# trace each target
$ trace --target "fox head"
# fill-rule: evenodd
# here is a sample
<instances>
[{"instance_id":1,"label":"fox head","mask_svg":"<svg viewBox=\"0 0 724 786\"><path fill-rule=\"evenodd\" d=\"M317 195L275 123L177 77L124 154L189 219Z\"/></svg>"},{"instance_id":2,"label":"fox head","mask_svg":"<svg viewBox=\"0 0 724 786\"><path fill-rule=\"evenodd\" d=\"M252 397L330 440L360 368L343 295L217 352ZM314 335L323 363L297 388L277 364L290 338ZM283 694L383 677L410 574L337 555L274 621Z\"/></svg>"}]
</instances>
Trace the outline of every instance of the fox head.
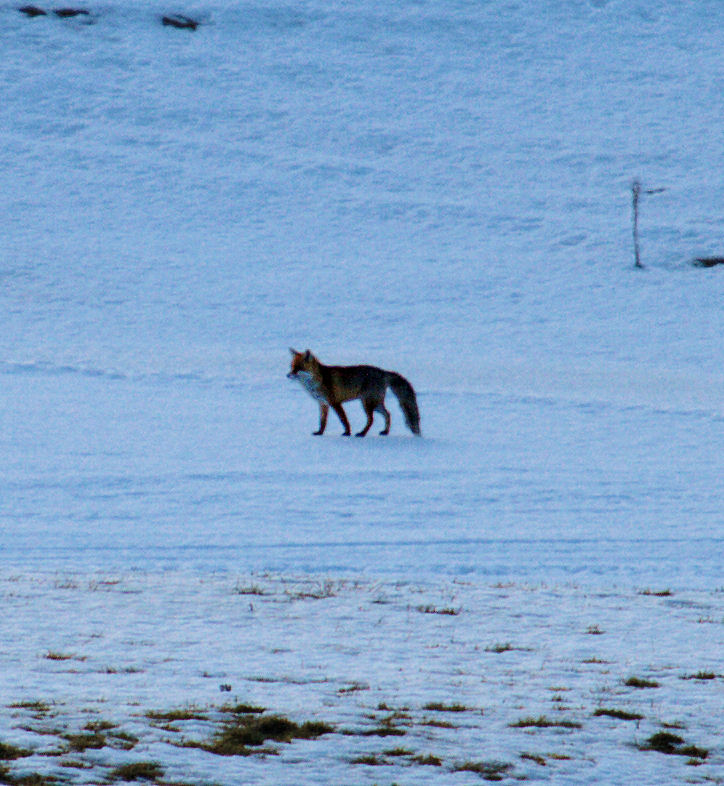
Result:
<instances>
[{"instance_id":1,"label":"fox head","mask_svg":"<svg viewBox=\"0 0 724 786\"><path fill-rule=\"evenodd\" d=\"M299 352L290 347L290 352L292 356L290 372L286 375L289 379L296 379L299 375L306 376L314 373L318 368L318 360L308 349L304 352Z\"/></svg>"}]
</instances>

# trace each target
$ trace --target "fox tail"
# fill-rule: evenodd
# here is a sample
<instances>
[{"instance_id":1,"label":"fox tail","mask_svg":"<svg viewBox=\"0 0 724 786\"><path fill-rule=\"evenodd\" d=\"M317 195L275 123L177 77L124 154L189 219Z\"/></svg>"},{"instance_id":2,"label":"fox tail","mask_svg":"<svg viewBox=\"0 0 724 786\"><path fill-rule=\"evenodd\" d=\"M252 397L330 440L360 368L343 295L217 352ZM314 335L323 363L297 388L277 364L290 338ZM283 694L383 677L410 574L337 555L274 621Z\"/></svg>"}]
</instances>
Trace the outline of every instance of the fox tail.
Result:
<instances>
[{"instance_id":1,"label":"fox tail","mask_svg":"<svg viewBox=\"0 0 724 786\"><path fill-rule=\"evenodd\" d=\"M420 426L420 417L415 392L411 384L401 375L395 372L388 372L387 383L397 398L404 415L407 426L415 435L421 435Z\"/></svg>"}]
</instances>

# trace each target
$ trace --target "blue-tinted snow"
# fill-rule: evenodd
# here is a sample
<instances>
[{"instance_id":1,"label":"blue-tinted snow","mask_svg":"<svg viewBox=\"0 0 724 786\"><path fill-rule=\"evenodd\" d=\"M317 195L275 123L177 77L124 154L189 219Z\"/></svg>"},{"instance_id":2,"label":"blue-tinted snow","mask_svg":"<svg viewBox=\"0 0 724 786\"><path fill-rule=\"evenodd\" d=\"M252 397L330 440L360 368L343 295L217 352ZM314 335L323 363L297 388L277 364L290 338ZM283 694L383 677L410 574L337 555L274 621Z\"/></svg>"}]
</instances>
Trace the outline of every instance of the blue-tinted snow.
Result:
<instances>
[{"instance_id":1,"label":"blue-tinted snow","mask_svg":"<svg viewBox=\"0 0 724 786\"><path fill-rule=\"evenodd\" d=\"M26 19L8 4L1 9L0 101L2 212L0 219L0 522L4 565L31 567L327 571L636 583L646 581L710 587L721 581L724 424L722 350L724 270L696 270L688 264L695 255L722 253L722 77L720 4L572 3L397 3L390 7L360 0L352 3L218 3L182 9L204 22L194 34L160 26L163 3L99 4L92 20ZM342 440L333 415L324 439L310 437L318 419L315 404L285 379L289 345L313 348L326 363L369 362L402 371L419 390L424 440L411 438L394 403L391 439ZM642 271L633 270L629 188L634 177L667 191L641 198ZM362 414L355 402L347 407L354 428Z\"/></svg>"}]
</instances>

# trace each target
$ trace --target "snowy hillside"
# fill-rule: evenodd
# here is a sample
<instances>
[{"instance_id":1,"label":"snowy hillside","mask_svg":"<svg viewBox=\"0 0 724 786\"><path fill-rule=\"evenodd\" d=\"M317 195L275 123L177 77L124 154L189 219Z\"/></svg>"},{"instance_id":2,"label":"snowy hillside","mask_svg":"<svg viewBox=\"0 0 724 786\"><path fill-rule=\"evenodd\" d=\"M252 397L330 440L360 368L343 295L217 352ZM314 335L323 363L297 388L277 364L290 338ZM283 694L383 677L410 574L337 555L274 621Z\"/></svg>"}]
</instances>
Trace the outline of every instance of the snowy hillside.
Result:
<instances>
[{"instance_id":1,"label":"snowy hillside","mask_svg":"<svg viewBox=\"0 0 724 786\"><path fill-rule=\"evenodd\" d=\"M163 620L151 659L164 660L177 587L209 579L222 597L240 577L265 577L275 598L287 581L402 585L396 611L415 608L414 593L470 581L463 605L477 620L493 586L514 586L504 616L526 603L528 588L565 587L567 609L586 604L587 592L613 593L602 624L615 620L616 682L631 664L661 669L658 642L644 658L627 649L628 613L649 614L649 590L695 594L691 637L683 640L671 620L658 629L671 669L722 671L710 662L721 640L724 533L724 267L695 268L694 257L724 255L723 6L717 2L470 2L462 0L243 2L90 1L87 15L62 19L42 0L46 14L30 18L11 3L0 4L0 576L7 601L15 583L36 587L0 625L0 641L20 636L63 587L146 578ZM391 436L345 439L333 413L324 437L313 437L318 406L286 377L289 346L312 349L325 363L371 363L403 373L417 389L424 438L412 438L393 399ZM109 682L64 693L46 651L84 649L57 637L49 617L46 642L8 652L3 666L14 703L57 698L72 716L87 700L120 700L120 690ZM702 767L656 764L638 782L664 782L660 765L722 779L722 755L707 725L682 708L681 716L712 750ZM128 690L144 706L213 700L184 686L206 665L197 657L180 662L174 696ZM639 204L643 270L633 269L631 185L637 177L648 190ZM58 617L60 627L104 604L109 595L83 591ZM520 624L530 638L555 620L554 603ZM119 639L103 645L102 661L135 635L118 607ZM666 693L666 712L643 713L651 724L675 720L679 689ZM174 12L200 21L195 32L163 26L161 16ZM602 684L588 673L578 685L581 713ZM581 630L579 618L562 628L561 660ZM236 609L218 622L232 653ZM0 743L25 722L9 713L0 726ZM455 702L452 680L443 696L417 696L416 703ZM483 648L507 635L488 619ZM474 674L474 641L455 668ZM309 714L319 715L328 695L308 694ZM364 422L358 402L345 405L354 430ZM516 663L516 684L536 668L526 657ZM200 606L187 612L203 640L204 611ZM285 615L269 615L271 651ZM238 782L212 767L208 782ZM580 784L583 770L572 764L567 782ZM338 606L314 634L337 624ZM405 704L404 675L393 689ZM551 772L531 765L529 779ZM28 656L43 660L27 672Z\"/></svg>"}]
</instances>

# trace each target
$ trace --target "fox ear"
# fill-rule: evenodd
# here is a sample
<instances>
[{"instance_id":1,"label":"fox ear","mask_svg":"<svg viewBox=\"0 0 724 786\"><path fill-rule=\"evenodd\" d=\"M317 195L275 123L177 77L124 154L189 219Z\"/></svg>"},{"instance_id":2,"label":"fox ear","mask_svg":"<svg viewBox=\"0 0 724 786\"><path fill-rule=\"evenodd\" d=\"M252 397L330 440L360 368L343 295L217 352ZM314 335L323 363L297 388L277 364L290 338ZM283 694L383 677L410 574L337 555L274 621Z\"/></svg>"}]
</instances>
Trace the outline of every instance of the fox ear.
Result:
<instances>
[{"instance_id":1,"label":"fox ear","mask_svg":"<svg viewBox=\"0 0 724 786\"><path fill-rule=\"evenodd\" d=\"M310 350L308 349L306 349L304 357L305 361L309 361L311 354Z\"/></svg>"},{"instance_id":2,"label":"fox ear","mask_svg":"<svg viewBox=\"0 0 724 786\"><path fill-rule=\"evenodd\" d=\"M295 356L299 354L296 350L290 347L289 346L289 350L292 356Z\"/></svg>"}]
</instances>

